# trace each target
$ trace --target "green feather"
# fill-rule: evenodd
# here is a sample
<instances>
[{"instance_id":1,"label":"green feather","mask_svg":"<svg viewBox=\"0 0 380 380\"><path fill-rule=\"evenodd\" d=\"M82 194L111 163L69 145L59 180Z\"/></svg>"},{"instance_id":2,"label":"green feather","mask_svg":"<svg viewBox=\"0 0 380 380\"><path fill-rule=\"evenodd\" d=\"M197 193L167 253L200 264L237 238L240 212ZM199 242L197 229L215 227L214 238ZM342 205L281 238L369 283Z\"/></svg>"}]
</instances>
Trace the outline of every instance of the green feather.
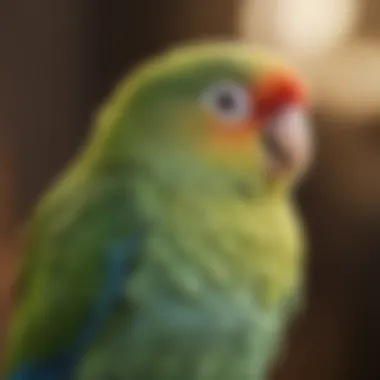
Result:
<instances>
[{"instance_id":1,"label":"green feather","mask_svg":"<svg viewBox=\"0 0 380 380\"><path fill-rule=\"evenodd\" d=\"M12 321L7 360L7 367L10 371L25 361L38 362L54 356L70 347L88 319L88 315L104 281L107 256L111 242L120 241L133 232L137 221L132 219L131 207L125 202L126 186L117 176L112 176L89 180L83 173L60 185L46 200L50 204L42 203L29 227L25 262L17 288L17 307Z\"/></svg>"},{"instance_id":2,"label":"green feather","mask_svg":"<svg viewBox=\"0 0 380 380\"><path fill-rule=\"evenodd\" d=\"M88 142L54 187L42 200L30 225L26 261L19 285L19 301L13 318L7 357L8 369L13 369L26 360L47 358L64 347L68 347L85 323L92 303L101 289L108 244L134 233L139 225L149 224L150 228L145 239L140 261L132 277L125 280L124 302L115 308L76 369L75 380L135 379L144 380L264 380L269 366L277 355L287 323L302 292L303 252L304 246L302 226L294 209L290 195L292 177L269 182L265 174L263 137L252 138L252 151L233 158L235 165L213 159L199 143L207 140L204 115L199 104L203 91L215 82L228 79L251 87L267 70L284 67L282 63L268 53L244 48L234 44L208 44L176 50L163 55L137 70L132 77L123 80L98 116Z\"/></svg>"}]
</instances>

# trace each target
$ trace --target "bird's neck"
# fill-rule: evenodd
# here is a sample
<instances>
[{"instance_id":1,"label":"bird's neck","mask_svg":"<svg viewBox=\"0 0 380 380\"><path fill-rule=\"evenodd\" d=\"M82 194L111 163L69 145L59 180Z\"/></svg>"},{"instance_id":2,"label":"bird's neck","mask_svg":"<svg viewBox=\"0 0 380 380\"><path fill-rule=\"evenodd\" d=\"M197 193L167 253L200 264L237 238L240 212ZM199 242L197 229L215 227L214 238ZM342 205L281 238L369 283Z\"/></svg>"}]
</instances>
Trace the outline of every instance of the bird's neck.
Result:
<instances>
[{"instance_id":1,"label":"bird's neck","mask_svg":"<svg viewBox=\"0 0 380 380\"><path fill-rule=\"evenodd\" d=\"M276 194L258 199L244 200L238 197L229 197L223 194L210 193L196 194L184 190L170 191L156 182L151 183L142 181L136 184L136 198L141 211L155 226L148 242L149 250L148 259L157 263L161 262L160 268L167 270L165 276L173 281L184 292L200 294L205 286L225 287L231 290L238 289L255 289L263 302L271 303L291 291L299 283L302 264L302 250L303 246L302 231L291 201L287 198Z\"/></svg>"}]
</instances>

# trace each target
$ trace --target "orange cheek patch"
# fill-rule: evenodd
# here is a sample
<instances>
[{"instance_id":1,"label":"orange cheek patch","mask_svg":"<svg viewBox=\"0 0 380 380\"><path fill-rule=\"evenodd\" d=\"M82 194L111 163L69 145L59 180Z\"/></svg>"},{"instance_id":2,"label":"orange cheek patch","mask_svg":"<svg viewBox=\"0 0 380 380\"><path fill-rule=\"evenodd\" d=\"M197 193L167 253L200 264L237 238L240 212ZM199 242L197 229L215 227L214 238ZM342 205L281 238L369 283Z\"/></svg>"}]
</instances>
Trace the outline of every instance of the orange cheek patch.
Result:
<instances>
[{"instance_id":1,"label":"orange cheek patch","mask_svg":"<svg viewBox=\"0 0 380 380\"><path fill-rule=\"evenodd\" d=\"M208 115L204 125L207 132L205 137L201 143L203 154L208 157L213 161L215 160L224 165L240 168L244 168L252 166L252 157L256 148L255 140L257 140L259 131L256 125L250 120L244 120L240 122L229 122L225 120L221 120L213 115Z\"/></svg>"},{"instance_id":2,"label":"orange cheek patch","mask_svg":"<svg viewBox=\"0 0 380 380\"><path fill-rule=\"evenodd\" d=\"M210 140L210 144L214 146L219 147L230 150L243 150L247 148L251 148L252 144L252 140L254 137L254 132L252 124L247 122L230 123L226 122L225 124L220 121L213 120L209 122Z\"/></svg>"}]
</instances>

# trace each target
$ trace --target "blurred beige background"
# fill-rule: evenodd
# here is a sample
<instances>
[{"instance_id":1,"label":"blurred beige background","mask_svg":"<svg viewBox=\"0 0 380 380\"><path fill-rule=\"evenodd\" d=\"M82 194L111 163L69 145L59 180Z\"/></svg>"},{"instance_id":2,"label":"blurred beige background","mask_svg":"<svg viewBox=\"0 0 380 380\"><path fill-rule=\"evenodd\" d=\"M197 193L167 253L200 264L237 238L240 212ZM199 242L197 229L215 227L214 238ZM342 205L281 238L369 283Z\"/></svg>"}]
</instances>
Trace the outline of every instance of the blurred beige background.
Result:
<instances>
[{"instance_id":1,"label":"blurred beige background","mask_svg":"<svg viewBox=\"0 0 380 380\"><path fill-rule=\"evenodd\" d=\"M310 255L309 308L304 318L295 326L291 352L278 370L278 379L380 379L380 368L377 357L377 347L380 336L379 323L380 311L378 297L380 286L380 108L380 3L374 1L336 0L245 0L240 15L240 34L250 41L269 44L283 51L304 73L309 82L314 102L313 113L319 145L317 162L300 194L300 199L309 227L312 244Z\"/></svg>"},{"instance_id":2,"label":"blurred beige background","mask_svg":"<svg viewBox=\"0 0 380 380\"><path fill-rule=\"evenodd\" d=\"M139 60L173 43L195 38L234 36L255 43L269 44L282 51L303 72L309 83L313 98L312 114L315 122L318 147L317 161L299 195L299 200L310 232L311 246L309 265L309 304L306 314L294 325L287 355L274 372L273 380L368 380L380 378L380 362L376 351L380 338L380 312L378 295L380 273L380 3L370 0L164 0L153 2L132 2L89 0L67 0L60 2L45 0L3 0L0 5L0 325L5 330L12 274L17 265L20 240L17 233L42 191L73 154L87 132L92 113L120 76Z\"/></svg>"}]
</instances>

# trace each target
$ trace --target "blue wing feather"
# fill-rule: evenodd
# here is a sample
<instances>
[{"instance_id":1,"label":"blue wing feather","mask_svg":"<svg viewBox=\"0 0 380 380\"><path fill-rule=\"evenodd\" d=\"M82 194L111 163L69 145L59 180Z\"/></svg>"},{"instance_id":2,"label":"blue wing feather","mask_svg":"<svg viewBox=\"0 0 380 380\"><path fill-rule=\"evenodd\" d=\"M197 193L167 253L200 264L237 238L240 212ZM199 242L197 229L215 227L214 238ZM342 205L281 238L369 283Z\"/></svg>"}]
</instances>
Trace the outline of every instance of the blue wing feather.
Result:
<instances>
[{"instance_id":1,"label":"blue wing feather","mask_svg":"<svg viewBox=\"0 0 380 380\"><path fill-rule=\"evenodd\" d=\"M61 353L47 362L35 363L26 363L8 377L9 380L55 380L68 379L77 361L89 346L105 322L107 317L117 301L123 293L126 280L133 270L133 263L138 250L139 238L131 238L121 243L113 245L110 249L108 257L107 277L106 282L94 304L88 321L69 350Z\"/></svg>"}]
</instances>

